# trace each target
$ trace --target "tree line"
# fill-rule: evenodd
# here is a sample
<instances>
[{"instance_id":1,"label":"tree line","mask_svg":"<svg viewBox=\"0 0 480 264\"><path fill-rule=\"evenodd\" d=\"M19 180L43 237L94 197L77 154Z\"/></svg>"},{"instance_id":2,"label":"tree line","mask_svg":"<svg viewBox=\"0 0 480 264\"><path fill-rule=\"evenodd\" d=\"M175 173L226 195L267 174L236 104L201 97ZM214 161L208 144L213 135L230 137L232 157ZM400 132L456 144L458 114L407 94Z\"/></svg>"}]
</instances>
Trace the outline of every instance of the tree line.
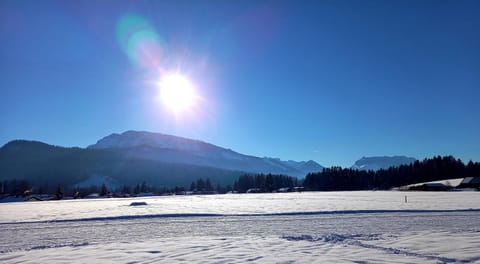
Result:
<instances>
[{"instance_id":1,"label":"tree line","mask_svg":"<svg viewBox=\"0 0 480 264\"><path fill-rule=\"evenodd\" d=\"M392 167L375 171L370 170L366 171L347 168L336 167L326 168L321 172L307 174L303 184L306 190L318 191L363 190L373 190L371 189L385 190L406 185L424 182L460 178L480 176L480 163L471 161L465 165L462 161L451 156L435 156L435 157L396 167Z\"/></svg>"},{"instance_id":2,"label":"tree line","mask_svg":"<svg viewBox=\"0 0 480 264\"><path fill-rule=\"evenodd\" d=\"M266 174L254 174L252 175L247 174L241 175L238 179L234 181L232 189L240 193L244 193L251 189L255 189L255 192L272 192L278 190L282 188L292 188L298 186L298 179L296 178L284 175Z\"/></svg>"},{"instance_id":3,"label":"tree line","mask_svg":"<svg viewBox=\"0 0 480 264\"><path fill-rule=\"evenodd\" d=\"M235 179L232 184L223 185L218 182L212 183L210 178L200 178L191 182L190 186L177 186L169 187L152 185L144 181L134 185L126 185L110 189L105 185L79 188L72 186L51 185L47 188L43 187L35 188L27 180L10 180L0 181L0 195L26 196L32 194L52 194L55 199L61 199L65 196L71 196L75 198L82 198L96 192L101 196L135 196L144 193L159 195L164 194L183 194L187 193L200 194L208 194L233 192L244 193L250 190L257 192L273 192L282 189L291 191L295 187L302 187L306 190L313 191L323 191L380 190L385 190L406 185L431 181L480 176L480 163L471 161L466 164L452 156L436 156L409 164L376 171L368 171L337 167L326 168L321 172L307 174L303 181L296 178L284 175L266 174L244 174Z\"/></svg>"},{"instance_id":4,"label":"tree line","mask_svg":"<svg viewBox=\"0 0 480 264\"><path fill-rule=\"evenodd\" d=\"M210 178L200 178L190 184L189 188L184 186L164 187L156 187L151 185L144 181L133 186L125 185L114 188L108 188L104 183L100 186L93 185L88 187L70 187L72 186L63 187L59 185L48 192L41 188L34 188L27 180L13 180L0 182L0 196L7 194L15 196L27 196L31 194L51 194L53 199L61 199L65 197L80 198L84 198L92 194L95 194L101 197L108 197L113 196L117 197L134 196L145 194L152 194L156 195L169 194L223 194L229 192L245 193L250 189L255 189L255 192L271 192L283 188L292 188L298 185L297 178L283 175L263 174L245 174L238 177L233 183L233 185L223 185L218 182L213 184Z\"/></svg>"}]
</instances>

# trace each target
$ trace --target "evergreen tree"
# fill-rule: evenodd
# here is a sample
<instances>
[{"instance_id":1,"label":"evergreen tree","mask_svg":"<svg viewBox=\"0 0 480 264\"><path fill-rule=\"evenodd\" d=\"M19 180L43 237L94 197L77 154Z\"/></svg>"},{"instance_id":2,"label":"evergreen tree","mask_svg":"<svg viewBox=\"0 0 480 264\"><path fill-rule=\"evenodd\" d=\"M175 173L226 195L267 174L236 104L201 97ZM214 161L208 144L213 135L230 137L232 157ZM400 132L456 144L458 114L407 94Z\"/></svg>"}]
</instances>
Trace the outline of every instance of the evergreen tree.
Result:
<instances>
[{"instance_id":1,"label":"evergreen tree","mask_svg":"<svg viewBox=\"0 0 480 264\"><path fill-rule=\"evenodd\" d=\"M0 189L0 195L6 194L5 193L5 187L6 181L2 181L1 183L0 181L0 186L1 184Z\"/></svg>"},{"instance_id":2,"label":"evergreen tree","mask_svg":"<svg viewBox=\"0 0 480 264\"><path fill-rule=\"evenodd\" d=\"M137 184L134 188L134 194L139 194L141 191L140 184Z\"/></svg>"},{"instance_id":3,"label":"evergreen tree","mask_svg":"<svg viewBox=\"0 0 480 264\"><path fill-rule=\"evenodd\" d=\"M60 185L58 185L55 193L55 197L53 197L57 200L59 200L63 199L63 193Z\"/></svg>"},{"instance_id":4,"label":"evergreen tree","mask_svg":"<svg viewBox=\"0 0 480 264\"><path fill-rule=\"evenodd\" d=\"M108 192L106 185L103 183L101 187L100 196L105 196L109 193Z\"/></svg>"},{"instance_id":5,"label":"evergreen tree","mask_svg":"<svg viewBox=\"0 0 480 264\"><path fill-rule=\"evenodd\" d=\"M143 181L140 188L140 192L144 193L147 192L148 192L148 188L146 183L147 182Z\"/></svg>"},{"instance_id":6,"label":"evergreen tree","mask_svg":"<svg viewBox=\"0 0 480 264\"><path fill-rule=\"evenodd\" d=\"M308 174L303 183L304 187L309 190L331 191L332 190L357 190L380 189L388 189L416 183L466 177L469 175L474 176L480 176L480 170L469 169L476 165L472 162L465 166L462 161L450 156L441 157L436 155L435 157L421 161L417 161L411 164L391 167L387 169L383 169L376 171L361 171L349 169L343 169L339 167L326 168L321 172Z\"/></svg>"},{"instance_id":7,"label":"evergreen tree","mask_svg":"<svg viewBox=\"0 0 480 264\"><path fill-rule=\"evenodd\" d=\"M293 177L282 175L276 175L270 174L266 175L262 174L250 175L245 174L240 176L234 183L234 190L242 193L247 191L249 189L256 188L262 191L267 192L271 192L280 188L294 187L294 183L295 181Z\"/></svg>"},{"instance_id":8,"label":"evergreen tree","mask_svg":"<svg viewBox=\"0 0 480 264\"><path fill-rule=\"evenodd\" d=\"M122 193L125 194L130 194L131 190L129 186L125 185L122 187Z\"/></svg>"},{"instance_id":9,"label":"evergreen tree","mask_svg":"<svg viewBox=\"0 0 480 264\"><path fill-rule=\"evenodd\" d=\"M239 191L239 187L238 182L236 179L233 184L233 191Z\"/></svg>"},{"instance_id":10,"label":"evergreen tree","mask_svg":"<svg viewBox=\"0 0 480 264\"><path fill-rule=\"evenodd\" d=\"M205 182L205 191L210 192L214 191L213 190L213 188L211 182L209 178L207 178Z\"/></svg>"},{"instance_id":11,"label":"evergreen tree","mask_svg":"<svg viewBox=\"0 0 480 264\"><path fill-rule=\"evenodd\" d=\"M197 190L203 192L201 191L205 191L206 186L205 185L205 181L201 178L197 180L197 185L196 183L197 189Z\"/></svg>"},{"instance_id":12,"label":"evergreen tree","mask_svg":"<svg viewBox=\"0 0 480 264\"><path fill-rule=\"evenodd\" d=\"M272 174L268 174L265 179L265 187L266 191L271 192L274 190L275 190L274 181L274 176L273 178Z\"/></svg>"},{"instance_id":13,"label":"evergreen tree","mask_svg":"<svg viewBox=\"0 0 480 264\"><path fill-rule=\"evenodd\" d=\"M190 186L190 191L195 191L197 189L195 181L192 181L191 185Z\"/></svg>"}]
</instances>

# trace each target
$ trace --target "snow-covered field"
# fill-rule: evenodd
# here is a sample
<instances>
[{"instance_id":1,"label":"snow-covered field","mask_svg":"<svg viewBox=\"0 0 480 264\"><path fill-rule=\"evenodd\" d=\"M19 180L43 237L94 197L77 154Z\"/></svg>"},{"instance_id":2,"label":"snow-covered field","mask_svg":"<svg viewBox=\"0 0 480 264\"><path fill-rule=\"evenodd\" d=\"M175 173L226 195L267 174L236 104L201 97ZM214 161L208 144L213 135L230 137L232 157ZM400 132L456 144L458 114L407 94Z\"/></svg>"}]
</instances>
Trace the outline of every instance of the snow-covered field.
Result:
<instances>
[{"instance_id":1,"label":"snow-covered field","mask_svg":"<svg viewBox=\"0 0 480 264\"><path fill-rule=\"evenodd\" d=\"M273 263L467 263L480 261L480 192L329 192L191 196L146 197L127 199L111 199L10 203L0 203L0 263L43 263L47 262L92 263L100 262L115 263L179 263L242 263L246 262ZM146 206L128 206L133 202L147 202Z\"/></svg>"}]
</instances>

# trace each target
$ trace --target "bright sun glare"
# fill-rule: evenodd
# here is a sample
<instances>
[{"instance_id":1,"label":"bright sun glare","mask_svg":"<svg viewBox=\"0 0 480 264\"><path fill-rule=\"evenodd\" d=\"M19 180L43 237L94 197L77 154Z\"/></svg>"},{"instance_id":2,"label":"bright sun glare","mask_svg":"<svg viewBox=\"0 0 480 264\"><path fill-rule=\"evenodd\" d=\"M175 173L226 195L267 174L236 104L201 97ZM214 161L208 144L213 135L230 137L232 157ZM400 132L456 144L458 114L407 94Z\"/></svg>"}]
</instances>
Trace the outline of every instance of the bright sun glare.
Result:
<instances>
[{"instance_id":1,"label":"bright sun glare","mask_svg":"<svg viewBox=\"0 0 480 264\"><path fill-rule=\"evenodd\" d=\"M159 83L161 100L165 106L176 114L178 114L187 110L191 109L194 105L197 98L197 95L194 88L192 84L185 76L178 74L170 74L163 77Z\"/></svg>"}]
</instances>

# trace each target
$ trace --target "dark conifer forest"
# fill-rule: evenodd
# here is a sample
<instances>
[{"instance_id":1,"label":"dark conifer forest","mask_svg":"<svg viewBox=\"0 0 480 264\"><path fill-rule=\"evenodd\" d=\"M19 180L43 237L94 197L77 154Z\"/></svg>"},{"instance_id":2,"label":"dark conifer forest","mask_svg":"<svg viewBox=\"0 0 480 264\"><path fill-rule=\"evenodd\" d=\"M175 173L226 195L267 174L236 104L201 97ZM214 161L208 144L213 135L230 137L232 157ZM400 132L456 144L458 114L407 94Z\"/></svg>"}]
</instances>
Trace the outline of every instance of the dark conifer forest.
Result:
<instances>
[{"instance_id":1,"label":"dark conifer forest","mask_svg":"<svg viewBox=\"0 0 480 264\"><path fill-rule=\"evenodd\" d=\"M278 174L241 174L229 184L218 180L217 176L213 182L210 177L203 178L199 177L188 185L181 185L168 186L154 182L144 182L130 185L126 184L114 189L108 189L105 184L83 188L78 188L58 182L42 182L33 184L25 179L17 179L0 181L0 195L8 194L18 196L24 196L35 193L55 193L55 199L62 199L63 195L78 197L85 197L91 193L97 193L101 196L118 195L123 198L125 194L135 196L141 193L164 194L186 194L188 189L193 194L209 194L233 192L244 193L249 192L304 191L343 191L366 190L388 190L393 188L417 183L458 178L473 177L480 177L480 163L471 161L465 164L460 160L450 156L437 156L409 164L376 171L336 167L326 168L321 172L307 174L304 179ZM53 184L55 191L48 189Z\"/></svg>"},{"instance_id":2,"label":"dark conifer forest","mask_svg":"<svg viewBox=\"0 0 480 264\"><path fill-rule=\"evenodd\" d=\"M303 185L307 190L316 191L371 190L375 189L382 190L387 190L396 187L417 183L448 179L480 176L480 163L470 161L466 166L462 161L450 156L437 156L421 161L417 161L411 164L374 171L366 171L337 167L326 168L321 172L306 175Z\"/></svg>"}]
</instances>

